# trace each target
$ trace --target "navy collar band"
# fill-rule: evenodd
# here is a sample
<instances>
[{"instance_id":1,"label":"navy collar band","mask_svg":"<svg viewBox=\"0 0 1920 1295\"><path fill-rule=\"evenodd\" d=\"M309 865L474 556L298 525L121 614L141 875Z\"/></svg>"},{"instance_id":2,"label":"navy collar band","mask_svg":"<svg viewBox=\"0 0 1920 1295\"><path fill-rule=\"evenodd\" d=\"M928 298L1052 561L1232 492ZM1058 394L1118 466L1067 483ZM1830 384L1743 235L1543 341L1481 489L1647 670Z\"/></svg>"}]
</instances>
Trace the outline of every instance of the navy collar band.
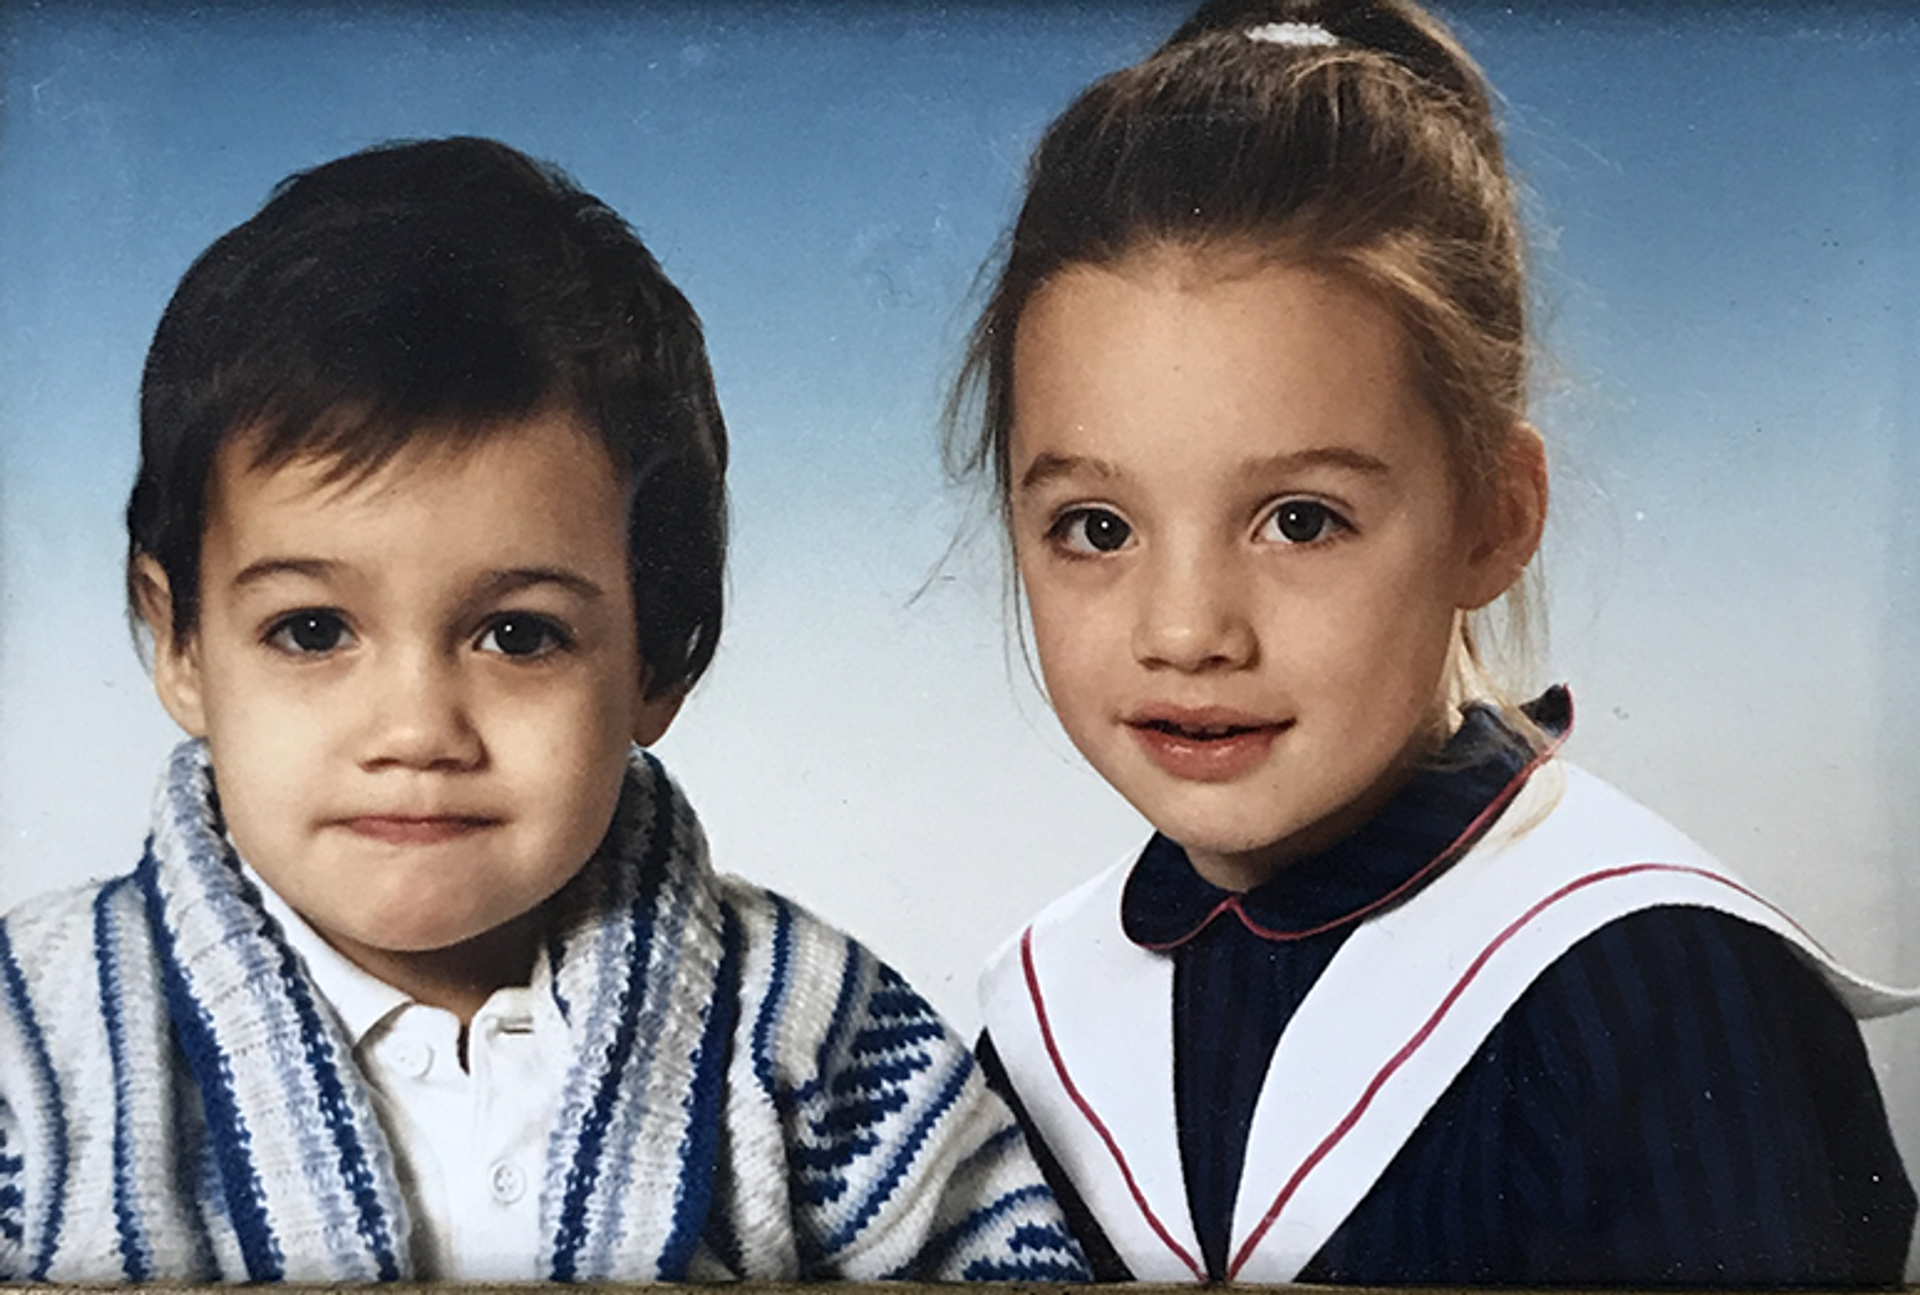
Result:
<instances>
[{"instance_id":1,"label":"navy collar band","mask_svg":"<svg viewBox=\"0 0 1920 1295\"><path fill-rule=\"evenodd\" d=\"M1233 915L1258 937L1279 942L1302 939L1349 924L1419 889L1467 850L1522 785L1539 760L1531 746L1489 705L1476 703L1466 709L1462 723L1436 760L1414 773L1380 812L1350 836L1318 854L1295 861L1268 882L1242 895L1220 889L1197 875L1180 845L1157 833L1147 845L1128 879L1122 901L1122 927L1130 940L1152 950L1168 950L1187 942L1212 922ZM1522 709L1556 747L1571 728L1572 700L1566 686L1555 686Z\"/></svg>"}]
</instances>

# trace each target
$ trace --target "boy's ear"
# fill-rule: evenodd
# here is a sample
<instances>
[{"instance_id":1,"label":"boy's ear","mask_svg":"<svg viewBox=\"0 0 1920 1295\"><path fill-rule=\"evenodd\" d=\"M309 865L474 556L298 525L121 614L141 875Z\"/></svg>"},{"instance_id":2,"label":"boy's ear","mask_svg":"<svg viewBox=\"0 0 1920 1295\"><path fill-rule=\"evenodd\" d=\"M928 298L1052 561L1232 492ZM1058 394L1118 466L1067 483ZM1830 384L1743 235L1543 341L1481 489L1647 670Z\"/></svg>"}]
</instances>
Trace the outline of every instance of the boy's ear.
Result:
<instances>
[{"instance_id":1,"label":"boy's ear","mask_svg":"<svg viewBox=\"0 0 1920 1295\"><path fill-rule=\"evenodd\" d=\"M665 734L684 702L686 694L684 689L676 689L657 697L647 697L644 692L635 705L631 735L635 743L643 747L651 747Z\"/></svg>"},{"instance_id":2,"label":"boy's ear","mask_svg":"<svg viewBox=\"0 0 1920 1295\"><path fill-rule=\"evenodd\" d=\"M169 580L163 568L150 555L142 554L135 559L133 575L138 613L153 637L153 684L163 706L179 726L191 737L205 737L206 727L200 665L195 644L191 639L183 641L175 634Z\"/></svg>"},{"instance_id":3,"label":"boy's ear","mask_svg":"<svg viewBox=\"0 0 1920 1295\"><path fill-rule=\"evenodd\" d=\"M1542 437L1532 425L1521 421L1509 430L1500 462L1474 529L1458 605L1464 610L1476 609L1494 601L1518 580L1540 546L1546 515L1549 491L1546 452Z\"/></svg>"}]
</instances>

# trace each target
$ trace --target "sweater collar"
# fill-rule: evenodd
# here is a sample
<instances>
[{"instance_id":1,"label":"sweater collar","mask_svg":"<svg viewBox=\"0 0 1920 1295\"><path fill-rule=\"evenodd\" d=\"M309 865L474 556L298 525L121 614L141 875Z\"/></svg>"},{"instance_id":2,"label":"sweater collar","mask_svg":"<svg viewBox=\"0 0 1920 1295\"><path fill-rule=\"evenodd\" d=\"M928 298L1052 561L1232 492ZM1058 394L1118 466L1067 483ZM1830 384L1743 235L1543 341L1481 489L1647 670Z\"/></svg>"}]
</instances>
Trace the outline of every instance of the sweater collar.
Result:
<instances>
[{"instance_id":1,"label":"sweater collar","mask_svg":"<svg viewBox=\"0 0 1920 1295\"><path fill-rule=\"evenodd\" d=\"M543 1267L557 1280L683 1279L713 1190L727 1038L736 1004L727 986L737 973L704 840L690 808L652 756L636 748L607 838L579 875L549 902L546 961L572 1053L542 1190ZM410 1276L409 1225L390 1150L346 1037L224 837L205 744L191 741L175 751L159 793L147 855L137 872L155 939L168 1015L208 1116L207 1137L238 1246L234 1278L358 1283Z\"/></svg>"},{"instance_id":2,"label":"sweater collar","mask_svg":"<svg viewBox=\"0 0 1920 1295\"><path fill-rule=\"evenodd\" d=\"M1231 915L1257 937L1272 941L1294 941L1344 927L1420 888L1466 851L1525 782L1540 758L1492 706L1476 703L1466 708L1461 725L1435 761L1415 772L1382 810L1354 833L1320 853L1295 861L1263 885L1240 895L1217 887L1198 876L1180 845L1156 832L1126 882L1121 905L1123 930L1134 943L1153 950L1170 950L1192 939L1212 923ZM1556 686L1522 709L1556 747L1571 727L1572 703L1566 687Z\"/></svg>"}]
</instances>

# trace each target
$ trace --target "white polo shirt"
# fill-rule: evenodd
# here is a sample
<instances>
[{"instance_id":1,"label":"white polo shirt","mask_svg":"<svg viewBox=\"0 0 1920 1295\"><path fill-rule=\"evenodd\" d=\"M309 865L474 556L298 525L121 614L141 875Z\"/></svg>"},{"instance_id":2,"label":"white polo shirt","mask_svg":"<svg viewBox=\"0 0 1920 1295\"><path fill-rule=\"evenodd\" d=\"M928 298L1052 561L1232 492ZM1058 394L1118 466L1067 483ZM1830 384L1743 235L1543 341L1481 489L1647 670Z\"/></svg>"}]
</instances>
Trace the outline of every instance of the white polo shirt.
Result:
<instances>
[{"instance_id":1,"label":"white polo shirt","mask_svg":"<svg viewBox=\"0 0 1920 1295\"><path fill-rule=\"evenodd\" d=\"M411 1252L419 1280L526 1281L539 1279L541 1177L570 1056L566 1027L545 984L549 974L542 948L529 985L496 990L474 1016L468 1033L466 1067L461 1066L458 1017L444 1009L423 1005L354 964L331 946L252 870L243 866L346 1035L394 1154L399 1185L412 1214Z\"/></svg>"}]
</instances>

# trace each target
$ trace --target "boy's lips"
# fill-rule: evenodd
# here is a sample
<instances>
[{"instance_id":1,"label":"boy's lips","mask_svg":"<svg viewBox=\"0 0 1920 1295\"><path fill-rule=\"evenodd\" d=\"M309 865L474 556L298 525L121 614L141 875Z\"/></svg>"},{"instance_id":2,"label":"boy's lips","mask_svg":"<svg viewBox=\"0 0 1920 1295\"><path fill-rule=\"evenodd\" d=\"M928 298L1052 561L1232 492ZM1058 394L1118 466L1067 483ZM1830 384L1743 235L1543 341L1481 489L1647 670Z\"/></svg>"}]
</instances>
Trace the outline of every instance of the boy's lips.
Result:
<instances>
[{"instance_id":1,"label":"boy's lips","mask_svg":"<svg viewBox=\"0 0 1920 1295\"><path fill-rule=\"evenodd\" d=\"M497 825L499 820L483 816L366 814L335 819L335 825L364 838L391 845L421 845L442 843L467 837Z\"/></svg>"},{"instance_id":2,"label":"boy's lips","mask_svg":"<svg viewBox=\"0 0 1920 1295\"><path fill-rule=\"evenodd\" d=\"M1242 776L1265 761L1275 741L1292 726L1292 720L1275 720L1223 708L1181 709L1154 709L1138 711L1125 721L1143 751L1162 770L1175 778L1203 782L1227 782Z\"/></svg>"}]
</instances>

